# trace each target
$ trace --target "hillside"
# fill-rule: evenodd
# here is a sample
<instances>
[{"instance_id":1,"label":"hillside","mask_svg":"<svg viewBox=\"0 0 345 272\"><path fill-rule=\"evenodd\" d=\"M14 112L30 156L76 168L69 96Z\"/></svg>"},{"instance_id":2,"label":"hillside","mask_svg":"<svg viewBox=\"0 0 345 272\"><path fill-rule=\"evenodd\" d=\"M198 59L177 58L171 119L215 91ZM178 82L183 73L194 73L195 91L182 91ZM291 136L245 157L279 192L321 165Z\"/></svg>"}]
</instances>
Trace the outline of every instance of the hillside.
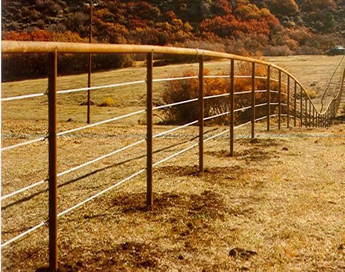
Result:
<instances>
[{"instance_id":1,"label":"hillside","mask_svg":"<svg viewBox=\"0 0 345 272\"><path fill-rule=\"evenodd\" d=\"M93 10L92 42L118 44L142 44L163 45L208 49L242 55L268 56L289 55L313 55L322 54L331 47L338 44L345 44L345 3L340 0L321 0L287 1L267 0L263 1L229 0L132 1L95 0L96 5ZM90 7L85 4L90 1L72 0L18 0L12 1L4 0L2 4L2 40L39 41L88 42L90 21ZM46 76L46 56L32 54L28 56L2 56L2 81L10 81L31 78L38 78ZM134 61L143 60L142 56L116 55L108 56L94 55L91 70L96 71L132 66ZM87 71L87 55L64 55L59 58L59 74L75 74ZM187 62L191 59L171 58L163 63Z\"/></svg>"},{"instance_id":2,"label":"hillside","mask_svg":"<svg viewBox=\"0 0 345 272\"><path fill-rule=\"evenodd\" d=\"M164 45L172 44L203 47L236 53L263 51L270 55L300 53L298 54L319 53L331 46L343 42L345 37L345 20L343 15L345 11L345 2L340 0L291 0L287 1L267 0L262 1L254 0L199 0L161 1L155 0L147 1L99 0L94 10L93 36L97 42L110 43L130 43ZM19 0L13 1L3 0L2 5L2 23L3 39L42 40L58 40L87 41L89 26L89 7L84 4L90 1L72 0ZM23 32L35 32L39 30L56 33L64 32L63 37L49 34L42 32L38 35L19 34ZM7 33L13 31L17 33Z\"/></svg>"}]
</instances>

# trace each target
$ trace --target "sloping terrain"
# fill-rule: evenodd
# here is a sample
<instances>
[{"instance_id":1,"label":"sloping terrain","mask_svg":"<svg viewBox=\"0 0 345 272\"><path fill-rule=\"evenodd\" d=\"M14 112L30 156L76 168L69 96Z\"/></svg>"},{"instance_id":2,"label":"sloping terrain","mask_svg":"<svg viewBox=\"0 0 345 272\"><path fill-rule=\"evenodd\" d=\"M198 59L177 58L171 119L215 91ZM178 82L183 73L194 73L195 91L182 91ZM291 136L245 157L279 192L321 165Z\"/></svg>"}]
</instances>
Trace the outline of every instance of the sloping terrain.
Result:
<instances>
[{"instance_id":1,"label":"sloping terrain","mask_svg":"<svg viewBox=\"0 0 345 272\"><path fill-rule=\"evenodd\" d=\"M265 122L256 124L256 139L249 140L250 126L235 130L235 153L233 158L229 157L229 135L205 143L205 174L198 174L198 151L194 149L156 167L154 171L154 206L151 211L145 208L145 193L146 179L144 173L66 214L59 218L58 227L59 265L62 271L130 271L147 269L153 271L204 271L255 270L341 270L345 268L345 242L344 219L345 196L344 185L345 129L343 124L324 129L286 128L277 131L276 119L272 119L271 132L267 133ZM146 150L144 140L140 145L60 177L58 181L58 213L62 212L138 171L146 167ZM125 121L108 124L75 133L58 139L58 171L61 172L145 138L146 126L142 125L144 118L140 116ZM47 141L41 141L30 145L2 152L2 195L6 194L47 177ZM48 200L47 183L2 201L2 243L46 220L48 213ZM46 135L47 97L35 99L3 103L2 147ZM2 250L2 267L4 271L22 270L31 271L47 266L48 258L48 232L45 225ZM96 102L92 109L92 122L143 108L145 103L145 86L91 92ZM280 63L307 85L316 78L318 87L324 85L341 57L303 57L280 58ZM58 96L58 131L85 125L85 106L80 105L85 99L85 93ZM154 140L154 162L159 161L195 143L198 127L192 126ZM145 67L139 67L94 74L94 84L108 84L145 79ZM4 97L46 91L47 80L33 80L2 84ZM58 78L58 90L86 86L86 74ZM178 76L182 66L154 67L154 78ZM228 130L229 126L217 126L207 123L205 129L206 137ZM229 70L229 61L204 63L213 71ZM108 97L113 98L115 105L111 107L98 107L99 102ZM154 97L157 102L165 85L155 84ZM154 125L154 134L171 129L173 126ZM195 64L184 64L183 69L198 69Z\"/></svg>"},{"instance_id":2,"label":"sloping terrain","mask_svg":"<svg viewBox=\"0 0 345 272\"><path fill-rule=\"evenodd\" d=\"M205 174L200 176L197 171L198 152L194 150L156 168L154 174L154 208L150 211L145 209L145 175L140 176L116 189L107 193L61 218L59 222L59 258L62 271L87 271L112 270L131 271L135 270L166 271L178 270L199 271L264 269L262 270L293 270L297 271L316 270L338 271L345 268L345 220L344 165L345 149L344 126L335 126L329 129L291 129L266 133L264 124L258 127L258 140L242 139L235 140L235 158L228 157L229 148L227 137L212 141L205 145ZM84 179L62 179L59 188L59 212L99 191L119 178L124 172L133 171L145 163L138 150L123 155L127 162L120 158L107 160L97 165L89 175L87 170L76 173L74 177L86 174ZM47 265L47 229L44 227L3 250L3 271L22 270L30 271ZM31 198L3 201L3 240L37 223L37 217L45 218L47 192L41 188ZM77 151L81 143L93 142L92 138L67 139L60 143L59 149L64 162L83 160ZM155 144L155 149L172 144L181 143L183 138L172 137L161 140ZM134 127L121 128L108 126L108 131L125 131L132 134L139 130ZM162 157L181 149L186 143L163 152ZM249 128L236 131L237 137L248 135ZM104 138L96 149L106 148ZM187 130L179 135L190 135L194 131ZM69 157L64 156L65 150L69 150Z\"/></svg>"}]
</instances>

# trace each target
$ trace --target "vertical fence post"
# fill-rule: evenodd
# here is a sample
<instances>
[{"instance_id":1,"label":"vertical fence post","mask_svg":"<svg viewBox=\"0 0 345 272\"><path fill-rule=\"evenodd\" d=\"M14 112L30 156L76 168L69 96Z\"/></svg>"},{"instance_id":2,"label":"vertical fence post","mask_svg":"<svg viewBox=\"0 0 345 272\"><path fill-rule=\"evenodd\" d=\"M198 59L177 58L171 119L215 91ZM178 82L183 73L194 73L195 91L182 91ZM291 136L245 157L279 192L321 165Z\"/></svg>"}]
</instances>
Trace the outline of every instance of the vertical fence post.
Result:
<instances>
[{"instance_id":1,"label":"vertical fence post","mask_svg":"<svg viewBox=\"0 0 345 272\"><path fill-rule=\"evenodd\" d=\"M92 59L91 52L88 57L89 62L88 65L88 89L89 87L87 94L87 123L90 124L91 120L91 116L90 118L91 112L91 89L90 91L91 83L91 65Z\"/></svg>"},{"instance_id":2,"label":"vertical fence post","mask_svg":"<svg viewBox=\"0 0 345 272\"><path fill-rule=\"evenodd\" d=\"M235 68L234 59L231 59L230 76L230 115L231 113L230 120L230 156L233 157L234 155L234 115L235 111L234 94L234 72Z\"/></svg>"},{"instance_id":3,"label":"vertical fence post","mask_svg":"<svg viewBox=\"0 0 345 272\"><path fill-rule=\"evenodd\" d=\"M56 102L57 80L57 51L49 54L49 68L48 91L48 112L49 123L48 128L49 134L48 138L49 144L49 203L49 267L50 271L57 271L58 263L57 233L57 150L56 127L57 117Z\"/></svg>"},{"instance_id":4,"label":"vertical fence post","mask_svg":"<svg viewBox=\"0 0 345 272\"><path fill-rule=\"evenodd\" d=\"M90 89L91 85L92 59L92 55L90 52L88 55L88 88L87 107L87 123L90 124L91 120L91 91ZM93 21L92 23L93 15L93 2L94 1L90 0L90 13L89 32L89 43L92 43L92 27Z\"/></svg>"},{"instance_id":5,"label":"vertical fence post","mask_svg":"<svg viewBox=\"0 0 345 272\"><path fill-rule=\"evenodd\" d=\"M291 127L290 126L290 77L288 74L287 87L287 128Z\"/></svg>"},{"instance_id":6,"label":"vertical fence post","mask_svg":"<svg viewBox=\"0 0 345 272\"><path fill-rule=\"evenodd\" d=\"M251 137L254 138L255 136L255 103L256 105L255 96L255 75L256 77L255 68L255 64L253 61L252 66L252 112L251 116L252 118L251 123L252 121L251 133Z\"/></svg>"},{"instance_id":7,"label":"vertical fence post","mask_svg":"<svg viewBox=\"0 0 345 272\"><path fill-rule=\"evenodd\" d=\"M305 123L306 127L310 125L306 125L308 124L308 99L306 95L305 100Z\"/></svg>"},{"instance_id":8,"label":"vertical fence post","mask_svg":"<svg viewBox=\"0 0 345 272\"><path fill-rule=\"evenodd\" d=\"M312 122L312 114L311 109L312 103L310 99L309 101L309 127L313 126L312 125L311 120Z\"/></svg>"},{"instance_id":9,"label":"vertical fence post","mask_svg":"<svg viewBox=\"0 0 345 272\"><path fill-rule=\"evenodd\" d=\"M268 64L267 71L267 131L270 131L270 109L271 91L270 92L271 85L271 68L270 70L271 66L269 65Z\"/></svg>"},{"instance_id":10,"label":"vertical fence post","mask_svg":"<svg viewBox=\"0 0 345 272\"><path fill-rule=\"evenodd\" d=\"M281 70L279 70L279 74L278 91L278 128L280 131L281 127L281 97L282 81L282 75Z\"/></svg>"},{"instance_id":11,"label":"vertical fence post","mask_svg":"<svg viewBox=\"0 0 345 272\"><path fill-rule=\"evenodd\" d=\"M304 126L303 125L303 91L301 85L300 87L301 91L300 104L300 117L301 123L300 127Z\"/></svg>"},{"instance_id":12,"label":"vertical fence post","mask_svg":"<svg viewBox=\"0 0 345 272\"><path fill-rule=\"evenodd\" d=\"M204 56L200 54L199 59L199 110L199 172L202 173L204 172L204 159L203 155L204 151Z\"/></svg>"},{"instance_id":13,"label":"vertical fence post","mask_svg":"<svg viewBox=\"0 0 345 272\"><path fill-rule=\"evenodd\" d=\"M153 188L152 184L153 178L153 125L153 53L148 53L147 56L147 103L146 107L147 121L147 206L152 208L153 204Z\"/></svg>"},{"instance_id":14,"label":"vertical fence post","mask_svg":"<svg viewBox=\"0 0 345 272\"><path fill-rule=\"evenodd\" d=\"M298 82L294 81L295 85L294 83L294 127L296 127L297 123L297 83Z\"/></svg>"}]
</instances>

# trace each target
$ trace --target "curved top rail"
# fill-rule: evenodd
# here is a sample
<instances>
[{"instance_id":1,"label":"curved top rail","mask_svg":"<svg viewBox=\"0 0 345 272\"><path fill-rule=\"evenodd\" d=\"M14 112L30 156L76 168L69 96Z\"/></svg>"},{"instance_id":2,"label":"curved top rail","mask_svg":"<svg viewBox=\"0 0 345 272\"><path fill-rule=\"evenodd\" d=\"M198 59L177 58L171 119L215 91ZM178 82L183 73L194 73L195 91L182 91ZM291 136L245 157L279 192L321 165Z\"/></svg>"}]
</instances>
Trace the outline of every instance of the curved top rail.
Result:
<instances>
[{"instance_id":1,"label":"curved top rail","mask_svg":"<svg viewBox=\"0 0 345 272\"><path fill-rule=\"evenodd\" d=\"M255 63L269 66L279 70L287 75L295 81L301 88L304 93L310 101L312 105L319 114L323 114L317 110L314 104L303 86L293 75L283 68L273 63L248 57L240 56L232 54L200 49L183 48L162 46L144 45L109 44L81 43L55 42L22 41L1 41L1 50L3 54L10 53L51 53L55 52L62 53L89 53L100 54L123 53L121 54L130 53L156 53L163 54L186 55L205 55L203 56L231 59Z\"/></svg>"}]
</instances>

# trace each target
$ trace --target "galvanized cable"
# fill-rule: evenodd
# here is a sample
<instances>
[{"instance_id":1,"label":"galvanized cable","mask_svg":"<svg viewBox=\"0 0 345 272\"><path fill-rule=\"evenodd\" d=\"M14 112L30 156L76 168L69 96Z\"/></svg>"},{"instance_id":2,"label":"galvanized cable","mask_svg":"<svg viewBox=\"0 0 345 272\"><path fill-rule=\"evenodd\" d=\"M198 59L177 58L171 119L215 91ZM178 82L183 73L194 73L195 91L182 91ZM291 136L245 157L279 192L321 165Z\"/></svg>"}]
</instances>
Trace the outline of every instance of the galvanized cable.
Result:
<instances>
[{"instance_id":1,"label":"galvanized cable","mask_svg":"<svg viewBox=\"0 0 345 272\"><path fill-rule=\"evenodd\" d=\"M207 142L211 140L221 136L222 135L227 133L228 132L230 131L228 129L222 132L212 136L204 140L204 142Z\"/></svg>"},{"instance_id":2,"label":"galvanized cable","mask_svg":"<svg viewBox=\"0 0 345 272\"><path fill-rule=\"evenodd\" d=\"M234 127L234 129L236 129L247 125L251 123L251 121L244 123Z\"/></svg>"},{"instance_id":3,"label":"galvanized cable","mask_svg":"<svg viewBox=\"0 0 345 272\"><path fill-rule=\"evenodd\" d=\"M96 86L90 87L86 87L74 89L65 90L57 91L57 94L63 94L79 92L83 91L103 89L110 88L126 86L130 85L143 84L145 83L145 80L141 80L139 81L129 82L121 83L106 85Z\"/></svg>"},{"instance_id":4,"label":"galvanized cable","mask_svg":"<svg viewBox=\"0 0 345 272\"><path fill-rule=\"evenodd\" d=\"M227 115L231 112L229 111L224 113L219 114L204 118L203 120L205 121L219 117L226 115Z\"/></svg>"},{"instance_id":5,"label":"galvanized cable","mask_svg":"<svg viewBox=\"0 0 345 272\"><path fill-rule=\"evenodd\" d=\"M225 94L214 95L210 96L206 96L205 95L204 100L216 98L230 96L230 94L229 93L225 93Z\"/></svg>"},{"instance_id":6,"label":"galvanized cable","mask_svg":"<svg viewBox=\"0 0 345 272\"><path fill-rule=\"evenodd\" d=\"M171 129L157 134L153 136L153 138L157 138L169 133L176 131L181 129L192 125L198 123L198 120L194 121L193 121L184 125Z\"/></svg>"},{"instance_id":7,"label":"galvanized cable","mask_svg":"<svg viewBox=\"0 0 345 272\"><path fill-rule=\"evenodd\" d=\"M138 114L145 113L145 110L141 110L134 112L120 116L115 117L110 119L105 120L91 124L81 127L58 133L57 134L58 137L63 135L86 129L103 124L104 124L122 119L133 116Z\"/></svg>"},{"instance_id":8,"label":"galvanized cable","mask_svg":"<svg viewBox=\"0 0 345 272\"><path fill-rule=\"evenodd\" d=\"M245 91L243 92L234 92L234 95L246 94L250 94L253 92L251 91Z\"/></svg>"},{"instance_id":9,"label":"galvanized cable","mask_svg":"<svg viewBox=\"0 0 345 272\"><path fill-rule=\"evenodd\" d=\"M58 218L73 210L90 201L107 192L115 188L129 180L145 172L146 170L147 169L142 169L137 172L113 185L90 197L81 202L62 212L61 212L58 214L57 215Z\"/></svg>"},{"instance_id":10,"label":"galvanized cable","mask_svg":"<svg viewBox=\"0 0 345 272\"><path fill-rule=\"evenodd\" d=\"M32 232L46 224L49 221L44 221L39 224L33 227L17 236L16 236L2 244L1 245L1 249L12 243L21 238Z\"/></svg>"},{"instance_id":11,"label":"galvanized cable","mask_svg":"<svg viewBox=\"0 0 345 272\"><path fill-rule=\"evenodd\" d=\"M333 72L333 73L325 90L321 98L321 107L320 112L322 112L324 105L324 103L323 102L327 92L336 73L336 72L340 66L343 60L344 60L345 54L341 59L337 66Z\"/></svg>"},{"instance_id":12,"label":"galvanized cable","mask_svg":"<svg viewBox=\"0 0 345 272\"><path fill-rule=\"evenodd\" d=\"M255 107L260 107L265 106L269 103L264 103L260 104L256 104Z\"/></svg>"},{"instance_id":13,"label":"galvanized cable","mask_svg":"<svg viewBox=\"0 0 345 272\"><path fill-rule=\"evenodd\" d=\"M72 168L68 170L61 172L57 174L57 177L60 177L64 175L72 172L82 168L86 166L99 161L103 159L111 156L125 150L145 142L145 140L141 140L136 142L122 148L116 150L92 160L84 163L78 166ZM8 194L1 197L1 201L5 199L13 196L23 192L27 190L38 186L49 180L45 179L20 189Z\"/></svg>"},{"instance_id":14,"label":"galvanized cable","mask_svg":"<svg viewBox=\"0 0 345 272\"><path fill-rule=\"evenodd\" d=\"M245 107L238 109L234 110L234 112L244 111L248 109L251 109L253 107L251 106L247 106L249 107Z\"/></svg>"},{"instance_id":15,"label":"galvanized cable","mask_svg":"<svg viewBox=\"0 0 345 272\"><path fill-rule=\"evenodd\" d=\"M154 110L162 109L178 105L186 104L192 102L198 101L198 98L193 98L195 99L191 99L182 101L169 104L158 106L151 108Z\"/></svg>"},{"instance_id":16,"label":"galvanized cable","mask_svg":"<svg viewBox=\"0 0 345 272\"><path fill-rule=\"evenodd\" d=\"M45 137L41 137L37 139L28 141L26 142L20 143L13 145L1 148L1 151L4 151L19 147L27 145L38 142L43 141L48 138L47 137L46 135Z\"/></svg>"},{"instance_id":17,"label":"galvanized cable","mask_svg":"<svg viewBox=\"0 0 345 272\"><path fill-rule=\"evenodd\" d=\"M85 200L58 214L57 213L57 218L58 218L71 211L90 201L99 196L107 192L129 180L133 178L146 171L146 169L143 169L139 171L113 185L91 197L90 197ZM32 232L48 223L47 219L46 221L44 221L32 228L9 240L2 244L1 247L2 248L8 245L25 236Z\"/></svg>"}]
</instances>

